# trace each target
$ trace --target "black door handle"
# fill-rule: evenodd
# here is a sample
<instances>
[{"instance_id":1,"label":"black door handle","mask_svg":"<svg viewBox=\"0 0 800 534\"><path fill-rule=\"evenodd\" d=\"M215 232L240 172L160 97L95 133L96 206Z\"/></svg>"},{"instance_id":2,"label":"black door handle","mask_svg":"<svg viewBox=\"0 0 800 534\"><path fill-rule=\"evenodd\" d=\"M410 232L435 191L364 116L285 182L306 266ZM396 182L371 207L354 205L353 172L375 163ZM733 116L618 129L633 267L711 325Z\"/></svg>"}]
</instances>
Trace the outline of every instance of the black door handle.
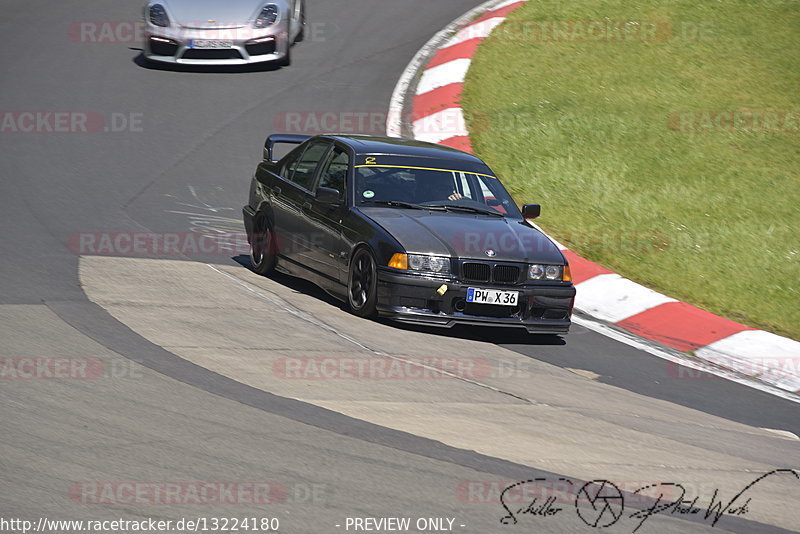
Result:
<instances>
[{"instance_id":1,"label":"black door handle","mask_svg":"<svg viewBox=\"0 0 800 534\"><path fill-rule=\"evenodd\" d=\"M303 209L311 210L312 206L310 202L306 202L302 205Z\"/></svg>"},{"instance_id":2,"label":"black door handle","mask_svg":"<svg viewBox=\"0 0 800 534\"><path fill-rule=\"evenodd\" d=\"M277 186L272 189L272 190L275 195L280 195L282 191L280 187Z\"/></svg>"}]
</instances>

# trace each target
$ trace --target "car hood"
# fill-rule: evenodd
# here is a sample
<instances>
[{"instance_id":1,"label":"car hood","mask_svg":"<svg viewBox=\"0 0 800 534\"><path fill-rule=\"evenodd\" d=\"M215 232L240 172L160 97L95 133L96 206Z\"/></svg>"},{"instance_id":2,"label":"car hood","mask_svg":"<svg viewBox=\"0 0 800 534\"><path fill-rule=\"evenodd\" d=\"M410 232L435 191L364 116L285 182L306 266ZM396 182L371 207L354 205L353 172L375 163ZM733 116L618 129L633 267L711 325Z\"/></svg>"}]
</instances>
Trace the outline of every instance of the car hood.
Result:
<instances>
[{"instance_id":1,"label":"car hood","mask_svg":"<svg viewBox=\"0 0 800 534\"><path fill-rule=\"evenodd\" d=\"M258 9L265 4L265 0L164 0L163 2L173 23L189 28L219 29L241 27L249 24L253 19Z\"/></svg>"},{"instance_id":2,"label":"car hood","mask_svg":"<svg viewBox=\"0 0 800 534\"><path fill-rule=\"evenodd\" d=\"M469 214L383 207L361 207L361 212L385 229L410 253L419 253L485 260L554 264L562 264L566 261L557 246L544 234L521 220Z\"/></svg>"}]
</instances>

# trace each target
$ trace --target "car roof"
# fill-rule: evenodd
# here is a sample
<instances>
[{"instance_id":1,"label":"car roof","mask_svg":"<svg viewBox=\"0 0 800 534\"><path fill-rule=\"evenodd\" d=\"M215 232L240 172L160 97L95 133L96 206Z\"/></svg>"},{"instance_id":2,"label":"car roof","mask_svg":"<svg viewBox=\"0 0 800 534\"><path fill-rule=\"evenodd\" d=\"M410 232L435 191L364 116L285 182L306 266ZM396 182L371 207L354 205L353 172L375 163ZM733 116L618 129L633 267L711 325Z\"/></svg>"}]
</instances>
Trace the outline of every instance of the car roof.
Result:
<instances>
[{"instance_id":1,"label":"car roof","mask_svg":"<svg viewBox=\"0 0 800 534\"><path fill-rule=\"evenodd\" d=\"M335 139L350 146L357 155L390 155L420 157L454 160L480 164L485 166L485 163L477 157L457 149L441 145L409 139L392 137L383 137L363 135L349 135L330 134L322 136Z\"/></svg>"}]
</instances>

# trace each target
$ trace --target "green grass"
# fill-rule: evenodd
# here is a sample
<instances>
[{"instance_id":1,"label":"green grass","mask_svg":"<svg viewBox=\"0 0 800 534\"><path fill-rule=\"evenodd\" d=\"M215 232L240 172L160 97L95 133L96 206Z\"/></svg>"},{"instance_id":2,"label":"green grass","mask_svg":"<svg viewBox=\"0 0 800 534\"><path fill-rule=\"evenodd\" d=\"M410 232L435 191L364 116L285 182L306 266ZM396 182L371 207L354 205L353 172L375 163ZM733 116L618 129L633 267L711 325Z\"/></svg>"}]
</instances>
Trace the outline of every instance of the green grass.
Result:
<instances>
[{"instance_id":1,"label":"green grass","mask_svg":"<svg viewBox=\"0 0 800 534\"><path fill-rule=\"evenodd\" d=\"M626 0L532 0L516 12L480 47L467 79L463 100L475 152L492 166L518 201L543 203L542 227L576 252L642 284L731 319L800 340L800 130L800 3L794 0L740 1ZM524 21L589 21L602 19L660 21L657 41L595 42L546 41L519 30ZM744 131L704 133L676 130L669 116L682 111L733 111L737 110L791 111L798 113L790 133ZM672 34L663 34L663 20L671 23Z\"/></svg>"}]
</instances>

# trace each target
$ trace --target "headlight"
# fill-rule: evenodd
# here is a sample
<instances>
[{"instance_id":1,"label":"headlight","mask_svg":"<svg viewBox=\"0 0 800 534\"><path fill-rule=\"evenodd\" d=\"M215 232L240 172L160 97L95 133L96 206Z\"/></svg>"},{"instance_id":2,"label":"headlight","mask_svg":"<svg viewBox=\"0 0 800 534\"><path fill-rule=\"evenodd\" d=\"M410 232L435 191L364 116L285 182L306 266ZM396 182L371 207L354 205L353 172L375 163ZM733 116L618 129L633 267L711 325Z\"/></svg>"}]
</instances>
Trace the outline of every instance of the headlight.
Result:
<instances>
[{"instance_id":1,"label":"headlight","mask_svg":"<svg viewBox=\"0 0 800 534\"><path fill-rule=\"evenodd\" d=\"M450 273L450 262L449 258L439 257L427 257L427 270L436 273Z\"/></svg>"},{"instance_id":2,"label":"headlight","mask_svg":"<svg viewBox=\"0 0 800 534\"><path fill-rule=\"evenodd\" d=\"M277 5L273 4L267 4L262 8L253 25L255 29L260 29L268 27L275 23L277 21L279 14L279 9Z\"/></svg>"},{"instance_id":3,"label":"headlight","mask_svg":"<svg viewBox=\"0 0 800 534\"><path fill-rule=\"evenodd\" d=\"M153 24L160 27L168 27L170 23L168 16L164 8L161 4L152 4L149 9L149 21Z\"/></svg>"},{"instance_id":4,"label":"headlight","mask_svg":"<svg viewBox=\"0 0 800 534\"><path fill-rule=\"evenodd\" d=\"M566 281L570 281L565 279L565 267L558 265L544 265L534 264L529 266L528 273L528 278L532 280L543 280Z\"/></svg>"},{"instance_id":5,"label":"headlight","mask_svg":"<svg viewBox=\"0 0 800 534\"><path fill-rule=\"evenodd\" d=\"M445 274L450 273L450 258L446 257L442 257L412 254L406 254L398 253L393 255L388 265L398 269L439 274Z\"/></svg>"}]
</instances>

